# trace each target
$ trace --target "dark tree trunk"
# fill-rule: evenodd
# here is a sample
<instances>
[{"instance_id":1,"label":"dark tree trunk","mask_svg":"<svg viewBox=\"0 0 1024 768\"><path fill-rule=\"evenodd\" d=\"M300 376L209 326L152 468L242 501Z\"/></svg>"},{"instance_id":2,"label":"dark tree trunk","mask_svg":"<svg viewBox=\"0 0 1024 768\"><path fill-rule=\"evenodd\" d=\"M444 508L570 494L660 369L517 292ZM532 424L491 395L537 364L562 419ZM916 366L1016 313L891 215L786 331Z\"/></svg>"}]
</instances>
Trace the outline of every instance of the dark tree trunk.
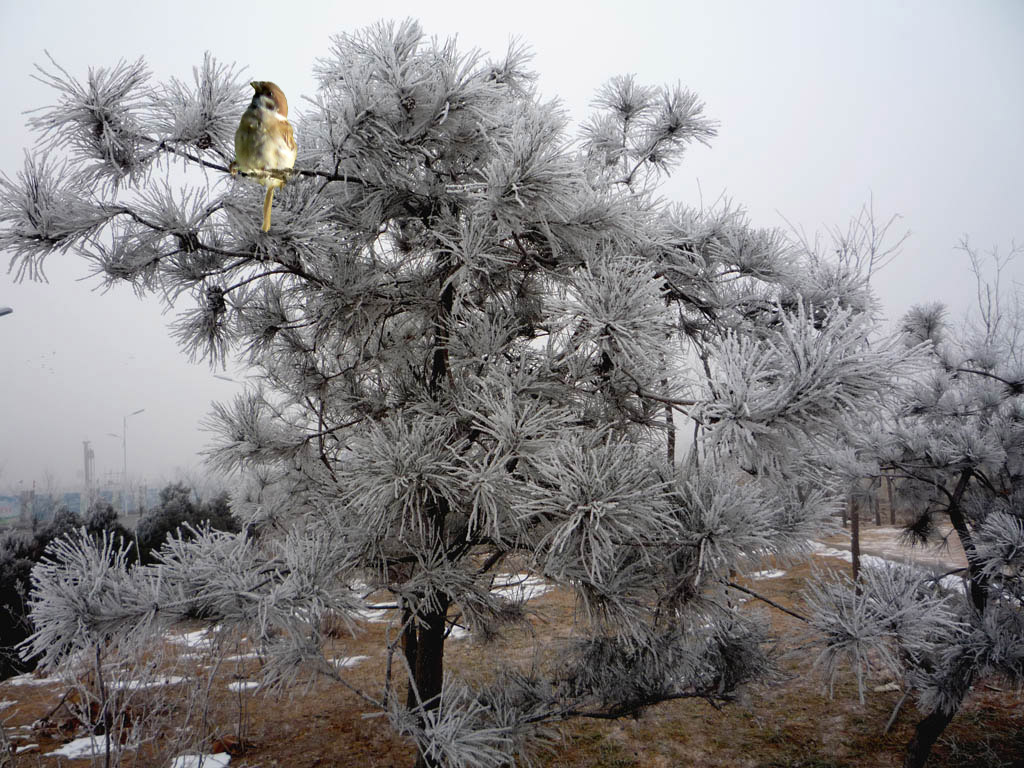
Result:
<instances>
[{"instance_id":1,"label":"dark tree trunk","mask_svg":"<svg viewBox=\"0 0 1024 768\"><path fill-rule=\"evenodd\" d=\"M406 607L403 611L403 621L402 650L409 670L415 671L417 662L417 633L415 623L411 620L412 612ZM410 677L407 687L406 700L406 708L411 710L416 707L416 698L413 681Z\"/></svg>"},{"instance_id":2,"label":"dark tree trunk","mask_svg":"<svg viewBox=\"0 0 1024 768\"><path fill-rule=\"evenodd\" d=\"M670 468L675 467L676 439L676 427L674 421L673 406L668 403L664 403L664 409L667 431L667 461ZM669 382L668 378L661 378L661 384L664 392L668 393ZM660 362L663 369L667 367L664 355L662 355Z\"/></svg>"},{"instance_id":3,"label":"dark tree trunk","mask_svg":"<svg viewBox=\"0 0 1024 768\"><path fill-rule=\"evenodd\" d=\"M926 763L932 748L954 716L955 712L947 713L937 710L925 717L917 724L913 738L908 745L903 768L922 768Z\"/></svg>"},{"instance_id":4,"label":"dark tree trunk","mask_svg":"<svg viewBox=\"0 0 1024 768\"><path fill-rule=\"evenodd\" d=\"M947 510L967 557L969 569L969 593L975 609L981 614L985 611L987 600L987 580L980 569L972 535L960 505L973 475L973 470L969 468L962 471L951 497ZM917 723L914 735L907 748L904 768L923 768L935 743L961 707L962 699L947 713L937 709ZM968 680L962 682L961 690L968 690L974 670L967 670Z\"/></svg>"},{"instance_id":5,"label":"dark tree trunk","mask_svg":"<svg viewBox=\"0 0 1024 768\"><path fill-rule=\"evenodd\" d=\"M424 615L417 631L414 673L416 689L419 694L419 700L413 695L414 708L422 702L424 712L436 709L438 705L443 681L443 658L447 611L447 603L443 602L441 610ZM415 763L415 768L440 768L436 763L420 753Z\"/></svg>"},{"instance_id":6,"label":"dark tree trunk","mask_svg":"<svg viewBox=\"0 0 1024 768\"><path fill-rule=\"evenodd\" d=\"M872 483L871 491L872 493L872 503L874 515L874 522L876 526L881 526L881 510L880 501L881 479L877 477Z\"/></svg>"},{"instance_id":7,"label":"dark tree trunk","mask_svg":"<svg viewBox=\"0 0 1024 768\"><path fill-rule=\"evenodd\" d=\"M885 481L890 513L890 526L896 526L896 512L893 487L893 481L891 477L886 476Z\"/></svg>"},{"instance_id":8,"label":"dark tree trunk","mask_svg":"<svg viewBox=\"0 0 1024 768\"><path fill-rule=\"evenodd\" d=\"M667 426L667 461L670 468L675 467L676 439L676 428L674 422L672 406L665 404L665 411Z\"/></svg>"},{"instance_id":9,"label":"dark tree trunk","mask_svg":"<svg viewBox=\"0 0 1024 768\"><path fill-rule=\"evenodd\" d=\"M859 510L856 503L851 496L848 502L851 536L851 544L852 578L855 583L859 581L860 567L859 515Z\"/></svg>"}]
</instances>

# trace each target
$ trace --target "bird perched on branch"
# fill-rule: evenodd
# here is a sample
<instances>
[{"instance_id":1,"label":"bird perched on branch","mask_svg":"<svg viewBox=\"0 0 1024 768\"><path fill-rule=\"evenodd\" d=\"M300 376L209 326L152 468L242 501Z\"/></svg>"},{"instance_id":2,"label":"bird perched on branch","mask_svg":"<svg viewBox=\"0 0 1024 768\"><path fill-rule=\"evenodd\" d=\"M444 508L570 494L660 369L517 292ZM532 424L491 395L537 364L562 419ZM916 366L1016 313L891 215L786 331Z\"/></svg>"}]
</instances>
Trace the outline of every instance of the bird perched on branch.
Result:
<instances>
[{"instance_id":1,"label":"bird perched on branch","mask_svg":"<svg viewBox=\"0 0 1024 768\"><path fill-rule=\"evenodd\" d=\"M249 106L243 114L235 136L235 159L230 166L231 175L241 172L253 175L259 183L267 188L264 202L262 231L267 232L270 228L272 202L275 188L285 185L286 174L272 172L290 170L294 165L297 153L297 146L291 124L287 120L288 109L286 96L277 85L268 81L252 81L251 85L255 92Z\"/></svg>"}]
</instances>

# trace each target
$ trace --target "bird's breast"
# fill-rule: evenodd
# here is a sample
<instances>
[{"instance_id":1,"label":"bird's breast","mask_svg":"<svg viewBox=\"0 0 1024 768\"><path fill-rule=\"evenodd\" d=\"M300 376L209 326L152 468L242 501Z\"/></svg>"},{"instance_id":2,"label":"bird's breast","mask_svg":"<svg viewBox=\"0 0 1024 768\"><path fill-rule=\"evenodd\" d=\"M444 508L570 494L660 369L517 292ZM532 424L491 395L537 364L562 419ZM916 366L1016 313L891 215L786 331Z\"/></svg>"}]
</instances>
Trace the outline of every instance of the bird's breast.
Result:
<instances>
[{"instance_id":1,"label":"bird's breast","mask_svg":"<svg viewBox=\"0 0 1024 768\"><path fill-rule=\"evenodd\" d=\"M282 129L286 122L275 119L276 115L263 116L256 110L249 108L243 115L235 136L235 158L238 168L243 171L264 170L281 170L293 168L296 157L296 150L288 141ZM260 181L268 186L280 186L282 182L272 179Z\"/></svg>"}]
</instances>

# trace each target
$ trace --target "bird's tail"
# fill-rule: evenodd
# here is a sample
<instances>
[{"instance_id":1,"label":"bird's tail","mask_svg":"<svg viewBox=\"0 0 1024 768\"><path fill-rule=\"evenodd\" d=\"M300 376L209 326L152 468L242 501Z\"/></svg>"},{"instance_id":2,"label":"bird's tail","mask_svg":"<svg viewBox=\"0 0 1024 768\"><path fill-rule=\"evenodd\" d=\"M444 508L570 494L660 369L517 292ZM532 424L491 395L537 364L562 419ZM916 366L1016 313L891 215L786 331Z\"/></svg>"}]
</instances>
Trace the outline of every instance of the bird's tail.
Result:
<instances>
[{"instance_id":1,"label":"bird's tail","mask_svg":"<svg viewBox=\"0 0 1024 768\"><path fill-rule=\"evenodd\" d=\"M262 232L268 232L271 225L271 211L274 192L274 187L269 187L266 192L263 209L263 219Z\"/></svg>"}]
</instances>

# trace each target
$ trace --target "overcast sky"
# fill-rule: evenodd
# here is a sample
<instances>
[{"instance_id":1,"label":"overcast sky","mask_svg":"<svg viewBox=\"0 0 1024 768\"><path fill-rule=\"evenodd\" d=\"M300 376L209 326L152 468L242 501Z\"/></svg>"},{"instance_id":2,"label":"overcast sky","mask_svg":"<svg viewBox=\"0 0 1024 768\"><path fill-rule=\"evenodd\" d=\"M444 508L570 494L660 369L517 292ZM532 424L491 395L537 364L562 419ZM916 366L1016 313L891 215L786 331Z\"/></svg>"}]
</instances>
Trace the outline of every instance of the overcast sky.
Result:
<instances>
[{"instance_id":1,"label":"overcast sky","mask_svg":"<svg viewBox=\"0 0 1024 768\"><path fill-rule=\"evenodd\" d=\"M943 300L958 314L967 309L974 289L965 259L955 248L964 234L979 248L1008 250L1012 240L1024 238L1024 1L894 2L890 0L702 2L434 2L238 2L178 0L150 11L139 1L97 3L0 0L0 48L5 54L4 116L0 118L0 171L13 179L33 138L24 128L25 110L53 103L53 93L32 78L33 63L45 63L45 50L74 75L84 78L87 68L145 56L156 77L188 79L207 49L222 61L242 64L253 79L272 79L282 87L295 111L313 90L312 62L328 52L330 36L386 18L419 17L428 35L457 36L461 47L502 54L512 36L521 38L533 48L542 94L561 98L577 119L584 117L595 89L613 75L631 72L650 85L680 82L699 94L721 131L711 148L694 148L663 194L691 205L725 195L746 207L757 226L795 226L808 232L843 225L872 195L878 216L901 215L899 230L912 232L899 259L876 278L887 316L897 317L915 302ZM171 342L159 302L137 299L128 288L100 294L81 260L71 253L47 263L48 284L15 284L5 271L8 257L0 255L0 305L15 309L0 322L0 492L46 484L46 473L68 489L82 482L82 440L92 441L98 475L121 472L121 434L124 415L145 408L128 422L128 473L154 484L199 467L207 436L198 427L212 400L229 399L239 387L188 361ZM1024 258L1012 267L1010 277L1024 281Z\"/></svg>"}]
</instances>

